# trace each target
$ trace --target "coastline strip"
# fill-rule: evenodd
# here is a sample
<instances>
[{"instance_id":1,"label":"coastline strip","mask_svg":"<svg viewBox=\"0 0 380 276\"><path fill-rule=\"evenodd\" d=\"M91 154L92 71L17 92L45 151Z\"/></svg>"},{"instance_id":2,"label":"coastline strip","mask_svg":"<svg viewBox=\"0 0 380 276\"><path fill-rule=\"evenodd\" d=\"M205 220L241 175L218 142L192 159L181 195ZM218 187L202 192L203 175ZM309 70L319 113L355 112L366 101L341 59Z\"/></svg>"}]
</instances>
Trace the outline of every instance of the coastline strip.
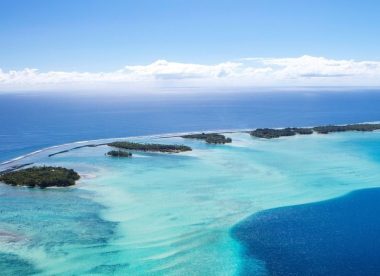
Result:
<instances>
[{"instance_id":1,"label":"coastline strip","mask_svg":"<svg viewBox=\"0 0 380 276\"><path fill-rule=\"evenodd\" d=\"M249 133L259 128L246 128L242 129L227 129L223 130L223 129L208 131L201 130L197 131L183 132L158 134L148 135L132 136L122 137L106 138L91 140L83 141L79 141L57 145L52 146L40 149L24 155L22 155L0 163L0 166L8 165L10 164L26 158L52 149L75 144L86 143L94 143L98 141L107 141L119 139L129 139L150 138L154 139L171 138L179 138L184 135L200 133L200 132L209 133ZM379 124L379 121L369 122L358 123L355 125L370 124ZM84 147L87 147L87 145L82 145L84 146L75 147L76 149ZM346 126L350 124L342 124L340 125L334 125L337 126ZM309 127L302 127L305 128L314 128L319 126L311 126ZM275 129L285 129L286 127L280 128L272 128ZM99 146L103 144L108 144L103 142Z\"/></svg>"}]
</instances>

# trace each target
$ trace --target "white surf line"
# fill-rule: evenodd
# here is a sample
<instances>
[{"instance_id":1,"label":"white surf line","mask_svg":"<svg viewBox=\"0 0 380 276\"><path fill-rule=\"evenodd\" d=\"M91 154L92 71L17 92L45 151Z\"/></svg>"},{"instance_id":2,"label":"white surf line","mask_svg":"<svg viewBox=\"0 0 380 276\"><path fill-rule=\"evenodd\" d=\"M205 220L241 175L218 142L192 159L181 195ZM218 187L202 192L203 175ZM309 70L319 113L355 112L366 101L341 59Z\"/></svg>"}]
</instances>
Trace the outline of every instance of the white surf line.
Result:
<instances>
[{"instance_id":1,"label":"white surf line","mask_svg":"<svg viewBox=\"0 0 380 276\"><path fill-rule=\"evenodd\" d=\"M15 162L37 154L45 152L49 150L56 149L61 147L73 145L78 144L109 142L109 140L128 139L133 139L150 138L155 139L160 138L179 137L183 135L194 133L200 133L198 132L185 132L157 134L147 135L133 136L129 136L109 138L104 138L92 140L89 140L73 142L56 145L40 149L24 155L19 156L15 158L0 163L0 165L8 165ZM228 133L226 132L234 133L246 131L245 128L241 130L222 130L206 131L209 132Z\"/></svg>"},{"instance_id":2,"label":"white surf line","mask_svg":"<svg viewBox=\"0 0 380 276\"><path fill-rule=\"evenodd\" d=\"M82 143L86 143L90 141L77 141L79 142L67 143L59 145L52 146L40 149L24 155L8 160L1 163L0 164L1 165L6 165L17 161L43 152L60 147L64 146L68 146L74 144Z\"/></svg>"},{"instance_id":3,"label":"white surf line","mask_svg":"<svg viewBox=\"0 0 380 276\"><path fill-rule=\"evenodd\" d=\"M8 165L15 162L40 153L53 149L61 147L66 146L77 144L90 143L95 143L103 141L105 142L109 140L126 139L131 139L150 138L154 139L161 138L174 138L189 134L195 134L200 132L209 133L243 133L254 130L259 128L246 128L242 129L220 129L203 131L201 130L199 131L183 132L165 133L148 135L130 136L119 137L109 138L104 138L92 140L88 140L72 142L62 144L48 147L17 157L0 163L0 166L4 165ZM345 126L355 124L376 124L380 123L380 121L372 121L368 122L355 123L339 124L333 124L339 126ZM318 126L309 126L307 127L299 127L302 128L312 128ZM275 129L283 129L288 127L280 127L278 128L272 128Z\"/></svg>"}]
</instances>

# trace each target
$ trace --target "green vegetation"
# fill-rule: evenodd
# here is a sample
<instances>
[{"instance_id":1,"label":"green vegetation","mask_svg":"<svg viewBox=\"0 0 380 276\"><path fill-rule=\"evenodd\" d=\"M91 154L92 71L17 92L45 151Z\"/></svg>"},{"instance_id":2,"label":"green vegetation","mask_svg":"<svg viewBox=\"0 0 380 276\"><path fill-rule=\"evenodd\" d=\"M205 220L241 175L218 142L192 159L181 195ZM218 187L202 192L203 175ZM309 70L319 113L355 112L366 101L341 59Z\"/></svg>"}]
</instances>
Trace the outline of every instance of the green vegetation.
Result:
<instances>
[{"instance_id":1,"label":"green vegetation","mask_svg":"<svg viewBox=\"0 0 380 276\"><path fill-rule=\"evenodd\" d=\"M279 129L260 128L250 132L250 135L253 136L260 138L264 138L268 139L277 138L285 136L292 136L296 135L296 132L292 129L291 128Z\"/></svg>"},{"instance_id":2,"label":"green vegetation","mask_svg":"<svg viewBox=\"0 0 380 276\"><path fill-rule=\"evenodd\" d=\"M198 134L191 134L180 136L183 138L195 139L204 140L208 143L211 144L220 144L231 143L232 141L232 139L230 138L226 138L224 135L216 133L202 133Z\"/></svg>"},{"instance_id":3,"label":"green vegetation","mask_svg":"<svg viewBox=\"0 0 380 276\"><path fill-rule=\"evenodd\" d=\"M313 129L309 128L292 128L290 129L296 133L296 134L305 135L309 135L313 133Z\"/></svg>"},{"instance_id":4,"label":"green vegetation","mask_svg":"<svg viewBox=\"0 0 380 276\"><path fill-rule=\"evenodd\" d=\"M137 143L125 141L117 141L115 142L109 143L106 145L113 147L122 149L149 152L158 152L175 153L193 150L189 147L184 145L176 145L154 144L147 144Z\"/></svg>"},{"instance_id":5,"label":"green vegetation","mask_svg":"<svg viewBox=\"0 0 380 276\"><path fill-rule=\"evenodd\" d=\"M108 145L106 143L103 143L99 144L91 144L79 146L75 147L69 150L82 149L80 148L91 147L96 147L104 145Z\"/></svg>"},{"instance_id":6,"label":"green vegetation","mask_svg":"<svg viewBox=\"0 0 380 276\"><path fill-rule=\"evenodd\" d=\"M295 132L292 131L291 132L289 128L285 129L274 129L264 128L260 128L250 132L250 135L253 136L260 138L267 138L265 139L278 138L284 136L290 136L295 135Z\"/></svg>"},{"instance_id":7,"label":"green vegetation","mask_svg":"<svg viewBox=\"0 0 380 276\"><path fill-rule=\"evenodd\" d=\"M115 157L132 157L132 153L126 151L120 150L112 150L107 153L108 156Z\"/></svg>"},{"instance_id":8,"label":"green vegetation","mask_svg":"<svg viewBox=\"0 0 380 276\"><path fill-rule=\"evenodd\" d=\"M60 167L42 166L44 167L33 167L10 172L7 172L0 175L0 181L10 185L16 185L32 187L36 187L44 188L53 186L60 187L70 186L75 185L75 181L80 179L79 174L73 170Z\"/></svg>"},{"instance_id":9,"label":"green vegetation","mask_svg":"<svg viewBox=\"0 0 380 276\"><path fill-rule=\"evenodd\" d=\"M355 131L369 131L380 130L380 124L352 124L350 125L340 126L336 126L332 125L315 127L312 129L318 133L323 134L327 134L332 132L336 132Z\"/></svg>"},{"instance_id":10,"label":"green vegetation","mask_svg":"<svg viewBox=\"0 0 380 276\"><path fill-rule=\"evenodd\" d=\"M380 124L352 124L348 125L339 126L333 125L321 126L310 128L288 128L280 129L260 128L250 132L250 135L256 137L269 139L273 138L277 138L285 136L293 136L297 134L306 135L311 135L314 131L320 134L326 134L334 132L357 131L369 131L380 130Z\"/></svg>"}]
</instances>

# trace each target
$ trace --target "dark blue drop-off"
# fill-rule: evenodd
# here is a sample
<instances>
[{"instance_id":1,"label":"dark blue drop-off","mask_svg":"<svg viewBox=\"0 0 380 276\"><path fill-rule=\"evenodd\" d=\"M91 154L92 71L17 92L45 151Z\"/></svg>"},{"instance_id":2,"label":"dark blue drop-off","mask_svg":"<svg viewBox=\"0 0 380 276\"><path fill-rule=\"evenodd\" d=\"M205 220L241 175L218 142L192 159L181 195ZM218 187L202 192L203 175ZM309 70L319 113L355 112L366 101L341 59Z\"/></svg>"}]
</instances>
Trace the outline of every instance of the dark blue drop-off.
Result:
<instances>
[{"instance_id":1,"label":"dark blue drop-off","mask_svg":"<svg viewBox=\"0 0 380 276\"><path fill-rule=\"evenodd\" d=\"M249 259L254 258L264 261L269 275L353 275L380 275L380 188L355 191L342 197L326 201L303 205L280 208L264 211L252 216L235 226L232 231L232 236L242 243L244 250L242 257L247 260L240 273L247 275L254 274L253 268L249 266Z\"/></svg>"}]
</instances>

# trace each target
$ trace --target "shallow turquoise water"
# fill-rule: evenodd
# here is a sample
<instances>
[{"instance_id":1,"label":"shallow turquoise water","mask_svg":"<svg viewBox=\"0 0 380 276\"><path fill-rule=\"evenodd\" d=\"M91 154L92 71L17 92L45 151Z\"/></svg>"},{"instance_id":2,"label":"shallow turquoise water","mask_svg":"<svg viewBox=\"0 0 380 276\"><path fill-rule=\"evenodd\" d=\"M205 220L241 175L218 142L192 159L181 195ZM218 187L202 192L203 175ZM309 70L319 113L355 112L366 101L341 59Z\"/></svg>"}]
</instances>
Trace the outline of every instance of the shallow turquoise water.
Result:
<instances>
[{"instance_id":1,"label":"shallow turquoise water","mask_svg":"<svg viewBox=\"0 0 380 276\"><path fill-rule=\"evenodd\" d=\"M234 140L232 144L212 146L197 141L174 138L142 137L131 140L188 144L194 149L191 153L171 154L136 154L130 159L114 159L104 156L108 146L80 149L49 158L47 154L60 150L70 145L41 152L16 162L60 165L73 168L82 174L82 179L75 188L40 190L0 185L1 210L0 215L0 253L4 256L0 262L0 268L10 270L19 262L18 269L46 274L103 274L107 273L141 275L231 275L238 274L242 261L241 246L230 235L230 229L237 223L255 212L271 208L318 201L336 197L357 189L380 186L380 132L367 133L347 133L324 135L297 136L270 140L255 139L244 133L227 134ZM264 264L259 261L250 260L258 275L265 274Z\"/></svg>"}]
</instances>

